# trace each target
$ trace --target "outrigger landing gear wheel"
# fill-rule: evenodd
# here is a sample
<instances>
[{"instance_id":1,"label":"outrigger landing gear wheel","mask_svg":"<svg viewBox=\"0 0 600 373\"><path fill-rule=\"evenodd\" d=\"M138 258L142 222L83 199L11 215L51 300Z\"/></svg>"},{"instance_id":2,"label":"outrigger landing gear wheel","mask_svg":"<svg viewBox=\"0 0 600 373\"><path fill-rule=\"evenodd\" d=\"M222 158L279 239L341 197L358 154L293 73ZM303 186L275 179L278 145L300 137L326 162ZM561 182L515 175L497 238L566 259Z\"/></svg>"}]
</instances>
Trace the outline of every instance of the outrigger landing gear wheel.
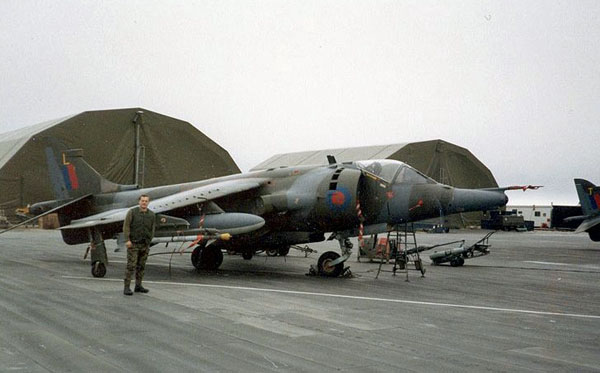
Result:
<instances>
[{"instance_id":1,"label":"outrigger landing gear wheel","mask_svg":"<svg viewBox=\"0 0 600 373\"><path fill-rule=\"evenodd\" d=\"M329 264L340 257L338 253L330 251L324 253L319 257L318 262L318 271L321 276L330 277L337 277L343 272L344 266L343 262L333 265Z\"/></svg>"},{"instance_id":2,"label":"outrigger landing gear wheel","mask_svg":"<svg viewBox=\"0 0 600 373\"><path fill-rule=\"evenodd\" d=\"M91 268L91 272L93 276L94 277L101 278L105 276L106 272L106 268L105 264L99 261L95 261L92 265Z\"/></svg>"}]
</instances>

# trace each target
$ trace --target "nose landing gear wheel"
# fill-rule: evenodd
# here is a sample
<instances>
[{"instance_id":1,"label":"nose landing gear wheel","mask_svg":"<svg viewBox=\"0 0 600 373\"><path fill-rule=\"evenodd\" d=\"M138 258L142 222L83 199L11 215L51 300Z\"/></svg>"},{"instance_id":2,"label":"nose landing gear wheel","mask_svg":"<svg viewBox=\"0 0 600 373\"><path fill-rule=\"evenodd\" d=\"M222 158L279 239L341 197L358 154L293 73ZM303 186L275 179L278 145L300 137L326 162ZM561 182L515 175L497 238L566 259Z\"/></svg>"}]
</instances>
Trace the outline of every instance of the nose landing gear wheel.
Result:
<instances>
[{"instance_id":1,"label":"nose landing gear wheel","mask_svg":"<svg viewBox=\"0 0 600 373\"><path fill-rule=\"evenodd\" d=\"M106 272L106 265L99 261L95 261L92 265L91 270L93 277L101 278L105 276Z\"/></svg>"},{"instance_id":2,"label":"nose landing gear wheel","mask_svg":"<svg viewBox=\"0 0 600 373\"><path fill-rule=\"evenodd\" d=\"M321 276L330 277L338 277L342 272L344 268L343 262L333 265L330 264L341 256L337 252L329 251L324 253L319 257L318 262L318 271Z\"/></svg>"}]
</instances>

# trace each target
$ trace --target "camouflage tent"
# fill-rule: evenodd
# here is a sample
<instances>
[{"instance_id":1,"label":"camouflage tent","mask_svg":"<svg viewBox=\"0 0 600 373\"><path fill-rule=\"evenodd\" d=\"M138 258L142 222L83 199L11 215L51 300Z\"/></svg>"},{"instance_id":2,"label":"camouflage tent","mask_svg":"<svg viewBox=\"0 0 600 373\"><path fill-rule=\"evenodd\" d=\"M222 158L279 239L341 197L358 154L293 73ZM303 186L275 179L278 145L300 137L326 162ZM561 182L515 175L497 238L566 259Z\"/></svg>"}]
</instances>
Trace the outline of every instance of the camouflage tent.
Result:
<instances>
[{"instance_id":1,"label":"camouflage tent","mask_svg":"<svg viewBox=\"0 0 600 373\"><path fill-rule=\"evenodd\" d=\"M98 172L111 181L123 184L135 184L136 127L139 122L140 157L138 182L145 187L204 179L241 172L228 152L187 122L139 108L91 111L43 123L0 135L0 207L7 215L16 208L38 201L54 199L47 171L45 152L46 138L56 139L70 148L82 148L86 159Z\"/></svg>"},{"instance_id":2,"label":"camouflage tent","mask_svg":"<svg viewBox=\"0 0 600 373\"><path fill-rule=\"evenodd\" d=\"M497 183L489 169L468 150L459 146L438 139L429 141L409 143L323 150L280 154L273 156L252 169L255 170L273 168L284 166L318 164L327 164L326 156L330 154L335 156L338 162L373 159L390 159L402 161L410 165L439 182L456 187L469 188L477 188L496 187ZM446 225L452 227L461 227L480 224L482 213L466 213L445 217Z\"/></svg>"}]
</instances>

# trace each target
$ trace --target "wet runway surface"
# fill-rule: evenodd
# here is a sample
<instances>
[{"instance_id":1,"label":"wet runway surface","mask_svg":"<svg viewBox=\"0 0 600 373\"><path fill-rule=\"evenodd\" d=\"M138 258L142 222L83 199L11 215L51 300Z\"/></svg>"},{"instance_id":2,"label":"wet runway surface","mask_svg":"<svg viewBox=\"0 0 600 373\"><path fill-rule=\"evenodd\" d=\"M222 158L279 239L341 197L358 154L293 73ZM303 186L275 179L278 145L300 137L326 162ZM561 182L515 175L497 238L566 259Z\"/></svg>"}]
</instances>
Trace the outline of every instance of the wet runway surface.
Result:
<instances>
[{"instance_id":1,"label":"wet runway surface","mask_svg":"<svg viewBox=\"0 0 600 373\"><path fill-rule=\"evenodd\" d=\"M261 371L442 371L447 372L512 371L600 371L600 243L593 243L587 236L564 232L537 232L515 233L499 232L490 238L491 255L466 261L465 267L429 266L429 252L423 253L426 271L424 279L418 271L409 271L409 283L404 272L392 277L392 265L383 265L379 279L375 279L379 263L357 262L355 254L349 261L354 278L323 278L306 275L311 264L316 264L319 255L329 249L338 250L336 241L311 246L320 252L307 256L293 249L287 258L258 255L248 262L239 256L227 256L218 272L195 271L187 254L151 256L146 269L145 285L151 293L126 297L122 294L125 253L113 253L114 243L109 241L109 267L105 279L91 277L89 262L82 260L86 245L69 246L63 243L59 231L13 230L0 236L0 371L34 372L95 371ZM418 233L419 244L427 245L462 239L471 245L487 232L463 230L441 235ZM155 246L151 252L165 252L178 247Z\"/></svg>"}]
</instances>

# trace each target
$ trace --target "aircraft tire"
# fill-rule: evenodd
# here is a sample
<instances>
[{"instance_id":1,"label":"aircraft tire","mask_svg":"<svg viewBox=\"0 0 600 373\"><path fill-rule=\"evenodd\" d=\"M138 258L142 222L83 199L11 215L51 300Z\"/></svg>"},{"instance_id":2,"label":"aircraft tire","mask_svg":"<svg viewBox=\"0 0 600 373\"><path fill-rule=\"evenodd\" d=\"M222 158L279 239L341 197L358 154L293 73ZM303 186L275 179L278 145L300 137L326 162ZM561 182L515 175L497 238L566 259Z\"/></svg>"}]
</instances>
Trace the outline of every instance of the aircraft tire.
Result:
<instances>
[{"instance_id":1,"label":"aircraft tire","mask_svg":"<svg viewBox=\"0 0 600 373\"><path fill-rule=\"evenodd\" d=\"M99 261L94 261L96 262L92 263L91 270L93 277L101 278L105 276L107 270L105 264Z\"/></svg>"},{"instance_id":2,"label":"aircraft tire","mask_svg":"<svg viewBox=\"0 0 600 373\"><path fill-rule=\"evenodd\" d=\"M283 256L283 257L287 256L290 250L290 247L288 246L282 246L284 247L280 247L278 251L278 255Z\"/></svg>"},{"instance_id":3,"label":"aircraft tire","mask_svg":"<svg viewBox=\"0 0 600 373\"><path fill-rule=\"evenodd\" d=\"M244 251L243 253L242 251L242 256L244 260L251 260L253 256L253 253L250 251Z\"/></svg>"},{"instance_id":4,"label":"aircraft tire","mask_svg":"<svg viewBox=\"0 0 600 373\"><path fill-rule=\"evenodd\" d=\"M209 245L201 250L199 264L202 269L212 270L216 270L222 264L223 260L223 254L221 250L217 247L212 245Z\"/></svg>"},{"instance_id":5,"label":"aircraft tire","mask_svg":"<svg viewBox=\"0 0 600 373\"><path fill-rule=\"evenodd\" d=\"M328 265L335 260L341 256L337 252L329 251L324 253L319 257L318 262L318 271L321 276L328 277L338 277L342 273L344 266L343 262L332 266Z\"/></svg>"},{"instance_id":6,"label":"aircraft tire","mask_svg":"<svg viewBox=\"0 0 600 373\"><path fill-rule=\"evenodd\" d=\"M200 261L201 253L202 251L204 246L202 245L197 245L192 252L191 257L191 261L195 268L197 269L201 269L201 259Z\"/></svg>"},{"instance_id":7,"label":"aircraft tire","mask_svg":"<svg viewBox=\"0 0 600 373\"><path fill-rule=\"evenodd\" d=\"M450 261L450 265L453 267L458 267L463 265L464 263L464 259L460 257L453 259Z\"/></svg>"}]
</instances>

